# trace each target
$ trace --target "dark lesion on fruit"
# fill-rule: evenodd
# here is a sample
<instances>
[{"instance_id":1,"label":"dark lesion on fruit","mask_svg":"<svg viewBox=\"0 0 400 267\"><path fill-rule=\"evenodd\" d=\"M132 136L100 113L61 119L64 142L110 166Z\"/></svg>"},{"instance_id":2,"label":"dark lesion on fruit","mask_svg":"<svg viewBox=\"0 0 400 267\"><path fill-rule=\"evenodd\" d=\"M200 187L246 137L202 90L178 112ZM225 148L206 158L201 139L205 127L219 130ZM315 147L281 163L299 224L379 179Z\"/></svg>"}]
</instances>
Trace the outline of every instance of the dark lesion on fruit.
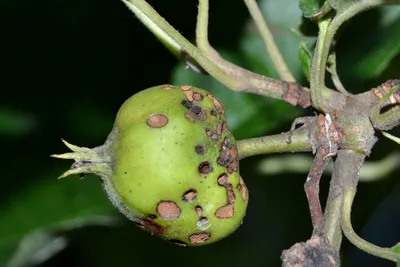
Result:
<instances>
[{"instance_id":1,"label":"dark lesion on fruit","mask_svg":"<svg viewBox=\"0 0 400 267\"><path fill-rule=\"evenodd\" d=\"M205 242L211 237L211 233L207 232L199 232L201 233L196 233L189 236L189 242L193 244L201 244Z\"/></svg>"},{"instance_id":2,"label":"dark lesion on fruit","mask_svg":"<svg viewBox=\"0 0 400 267\"><path fill-rule=\"evenodd\" d=\"M151 233L152 234L159 235L163 233L164 232L164 228L159 224L153 221L155 219L148 217L141 217L143 218L138 218L134 223L144 230Z\"/></svg>"},{"instance_id":3,"label":"dark lesion on fruit","mask_svg":"<svg viewBox=\"0 0 400 267\"><path fill-rule=\"evenodd\" d=\"M210 162L206 161L205 161L201 163L200 162L198 169L200 173L205 174L210 174L208 173L212 172L212 167Z\"/></svg>"},{"instance_id":4,"label":"dark lesion on fruit","mask_svg":"<svg viewBox=\"0 0 400 267\"><path fill-rule=\"evenodd\" d=\"M197 205L195 208L195 211L199 217L202 217L203 215L203 210L201 206Z\"/></svg>"},{"instance_id":5,"label":"dark lesion on fruit","mask_svg":"<svg viewBox=\"0 0 400 267\"><path fill-rule=\"evenodd\" d=\"M229 181L229 177L228 174L224 173L223 173L219 175L217 180L218 184L218 185L222 186L226 186L227 185Z\"/></svg>"},{"instance_id":6,"label":"dark lesion on fruit","mask_svg":"<svg viewBox=\"0 0 400 267\"><path fill-rule=\"evenodd\" d=\"M196 201L197 195L197 191L194 189L190 189L188 190L183 194L182 199L185 202L189 202L189 203L194 201L195 199Z\"/></svg>"},{"instance_id":7,"label":"dark lesion on fruit","mask_svg":"<svg viewBox=\"0 0 400 267\"><path fill-rule=\"evenodd\" d=\"M182 103L182 106L191 111L195 119L202 121L206 120L207 119L207 115L204 109L203 109L199 106L187 100L182 100L181 105Z\"/></svg>"},{"instance_id":8,"label":"dark lesion on fruit","mask_svg":"<svg viewBox=\"0 0 400 267\"><path fill-rule=\"evenodd\" d=\"M203 155L205 153L206 149L204 145L197 145L195 148L196 153L199 155Z\"/></svg>"},{"instance_id":9,"label":"dark lesion on fruit","mask_svg":"<svg viewBox=\"0 0 400 267\"><path fill-rule=\"evenodd\" d=\"M210 137L211 140L216 141L218 140L218 135L211 130L210 128L206 128L206 134L209 138Z\"/></svg>"}]
</instances>

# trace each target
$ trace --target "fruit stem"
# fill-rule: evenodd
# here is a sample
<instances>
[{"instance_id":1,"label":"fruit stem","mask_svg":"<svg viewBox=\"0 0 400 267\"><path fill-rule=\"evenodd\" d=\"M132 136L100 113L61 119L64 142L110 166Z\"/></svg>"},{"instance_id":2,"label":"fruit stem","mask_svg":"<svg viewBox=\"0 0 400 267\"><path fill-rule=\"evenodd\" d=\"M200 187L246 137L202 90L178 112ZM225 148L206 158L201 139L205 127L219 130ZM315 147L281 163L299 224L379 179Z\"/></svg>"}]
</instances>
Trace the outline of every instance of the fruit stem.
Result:
<instances>
[{"instance_id":1,"label":"fruit stem","mask_svg":"<svg viewBox=\"0 0 400 267\"><path fill-rule=\"evenodd\" d=\"M86 173L90 173L95 174L99 176L104 180L105 177L111 177L112 173L112 154L110 149L112 143L111 141L115 139L116 133L115 129L113 129L104 145L93 148L81 147L71 144L62 138L61 140L72 152L65 153L61 154L55 154L49 155L54 158L65 159L71 159L75 160L70 169L62 174L58 179L64 178L70 175Z\"/></svg>"}]
</instances>

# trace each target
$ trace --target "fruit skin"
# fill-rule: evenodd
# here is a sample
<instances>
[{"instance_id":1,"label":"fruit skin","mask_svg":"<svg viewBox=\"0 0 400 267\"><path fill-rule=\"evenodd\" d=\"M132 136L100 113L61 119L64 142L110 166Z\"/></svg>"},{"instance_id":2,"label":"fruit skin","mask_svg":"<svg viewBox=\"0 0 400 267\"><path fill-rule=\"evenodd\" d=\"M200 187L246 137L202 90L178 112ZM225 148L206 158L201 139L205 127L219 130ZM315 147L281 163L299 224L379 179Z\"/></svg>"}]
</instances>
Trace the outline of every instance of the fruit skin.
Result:
<instances>
[{"instance_id":1,"label":"fruit skin","mask_svg":"<svg viewBox=\"0 0 400 267\"><path fill-rule=\"evenodd\" d=\"M93 149L81 148L66 143L74 152L53 157L76 159L74 165L62 177L77 173L95 173L102 177L103 187L112 203L128 218L135 222L143 229L164 239L168 239L179 245L202 245L212 243L229 235L239 227L246 213L249 198L247 188L239 173L236 142L225 122L223 106L214 96L204 90L190 86L161 85L146 89L132 96L121 106L116 117L113 129L104 145Z\"/></svg>"}]
</instances>

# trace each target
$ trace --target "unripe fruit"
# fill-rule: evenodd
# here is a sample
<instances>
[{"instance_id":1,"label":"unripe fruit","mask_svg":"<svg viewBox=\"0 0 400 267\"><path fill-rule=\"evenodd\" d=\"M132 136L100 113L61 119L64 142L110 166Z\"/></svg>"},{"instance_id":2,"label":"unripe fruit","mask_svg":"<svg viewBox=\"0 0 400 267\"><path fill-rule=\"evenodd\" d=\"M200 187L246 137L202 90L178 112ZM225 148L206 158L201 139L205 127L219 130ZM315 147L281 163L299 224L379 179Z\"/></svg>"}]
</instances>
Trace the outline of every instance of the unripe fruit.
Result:
<instances>
[{"instance_id":1,"label":"unripe fruit","mask_svg":"<svg viewBox=\"0 0 400 267\"><path fill-rule=\"evenodd\" d=\"M236 142L225 121L223 105L211 94L201 89L190 86L161 85L144 90L134 95L123 104L117 114L113 129L104 145L92 149L79 147L63 142L75 152L52 156L60 158L72 159L76 161L62 177L72 174L85 173L94 173L101 176L103 186L107 195L116 208L128 218L135 222L144 230L180 245L201 245L211 243L226 237L239 227L245 215L249 197L247 188L239 173Z\"/></svg>"}]
</instances>

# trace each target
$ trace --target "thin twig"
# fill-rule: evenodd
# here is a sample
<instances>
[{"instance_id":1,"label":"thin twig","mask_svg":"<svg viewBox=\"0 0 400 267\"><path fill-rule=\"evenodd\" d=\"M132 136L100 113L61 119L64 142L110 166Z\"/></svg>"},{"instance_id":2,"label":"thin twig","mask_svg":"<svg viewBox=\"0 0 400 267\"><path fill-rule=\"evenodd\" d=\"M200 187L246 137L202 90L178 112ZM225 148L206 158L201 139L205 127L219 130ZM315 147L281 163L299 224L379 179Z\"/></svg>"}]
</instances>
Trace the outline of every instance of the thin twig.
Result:
<instances>
[{"instance_id":1,"label":"thin twig","mask_svg":"<svg viewBox=\"0 0 400 267\"><path fill-rule=\"evenodd\" d=\"M293 131L290 131L285 133L261 137L243 140L239 140L237 143L238 153L240 159L243 159L247 157L252 156L271 153L294 152L308 152L312 150L311 145L309 141L309 135L310 131L309 127L301 127ZM287 141L291 136L291 141L289 144Z\"/></svg>"},{"instance_id":2,"label":"thin twig","mask_svg":"<svg viewBox=\"0 0 400 267\"><path fill-rule=\"evenodd\" d=\"M328 62L329 66L327 66L327 71L331 74L331 78L334 85L337 90L342 93L346 95L351 95L345 88L342 83L337 72L336 55L336 53L332 53L328 58Z\"/></svg>"},{"instance_id":3,"label":"thin twig","mask_svg":"<svg viewBox=\"0 0 400 267\"><path fill-rule=\"evenodd\" d=\"M311 217L313 228L313 235L317 235L324 236L324 219L319 197L319 185L321 177L325 169L328 164L330 159L327 149L323 147L318 149L306 180L304 187L309 205Z\"/></svg>"},{"instance_id":4,"label":"thin twig","mask_svg":"<svg viewBox=\"0 0 400 267\"><path fill-rule=\"evenodd\" d=\"M354 230L351 224L351 209L354 198L355 197L356 189L355 187L350 187L345 189L343 207L342 206L341 224L343 232L346 237L351 243L359 248L364 251L372 255L394 261L396 262L400 259L400 255L395 253L389 248L382 248L368 242L357 235Z\"/></svg>"},{"instance_id":5,"label":"thin twig","mask_svg":"<svg viewBox=\"0 0 400 267\"><path fill-rule=\"evenodd\" d=\"M244 0L245 3L257 27L264 42L266 49L267 50L275 69L282 80L289 81L296 81L296 80L288 67L281 54L275 42L272 34L268 27L268 26L255 0Z\"/></svg>"},{"instance_id":6,"label":"thin twig","mask_svg":"<svg viewBox=\"0 0 400 267\"><path fill-rule=\"evenodd\" d=\"M157 36L169 40L172 45L178 45L182 51L188 54L206 71L212 76L226 86L234 91L251 93L282 100L294 106L310 107L310 96L308 88L303 87L297 83L278 80L270 78L257 74L235 65L223 59L216 51L210 57L210 54L205 55L201 50L194 46L153 9L145 0L122 0L135 15L139 14L143 23L149 28L154 27L153 32L158 31L163 32ZM199 12L207 11L206 9L200 8ZM204 18L208 18L207 14ZM204 17L201 14L200 18Z\"/></svg>"}]
</instances>

